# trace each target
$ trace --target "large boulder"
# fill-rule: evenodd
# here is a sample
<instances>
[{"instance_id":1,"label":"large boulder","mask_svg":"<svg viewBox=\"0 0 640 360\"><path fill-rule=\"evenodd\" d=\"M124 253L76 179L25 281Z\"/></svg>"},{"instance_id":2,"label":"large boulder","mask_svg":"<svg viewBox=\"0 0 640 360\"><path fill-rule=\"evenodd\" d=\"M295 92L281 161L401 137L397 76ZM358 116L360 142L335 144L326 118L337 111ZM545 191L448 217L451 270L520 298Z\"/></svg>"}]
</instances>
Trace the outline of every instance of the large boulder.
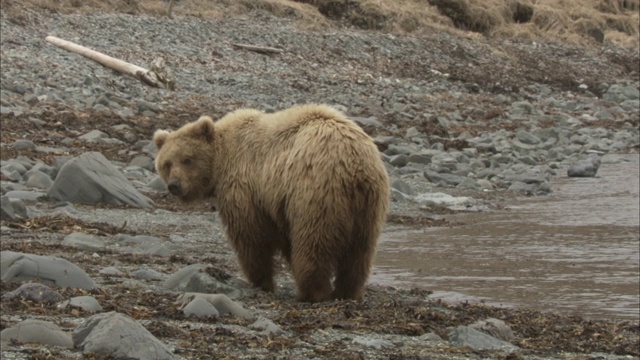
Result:
<instances>
[{"instance_id":1,"label":"large boulder","mask_svg":"<svg viewBox=\"0 0 640 360\"><path fill-rule=\"evenodd\" d=\"M52 256L44 256L28 254L10 251L2 251L0 254L0 279L5 282L39 281L46 284L53 284L60 287L67 287L91 290L97 286L84 270L64 259Z\"/></svg>"},{"instance_id":2,"label":"large boulder","mask_svg":"<svg viewBox=\"0 0 640 360\"><path fill-rule=\"evenodd\" d=\"M95 354L111 358L129 358L146 360L171 359L175 358L169 349L143 326L127 315L115 312L96 314L88 318L79 326L75 330L72 337L76 347L82 349L83 353Z\"/></svg>"},{"instance_id":3,"label":"large boulder","mask_svg":"<svg viewBox=\"0 0 640 360\"><path fill-rule=\"evenodd\" d=\"M90 204L103 203L118 205L126 204L131 206L147 208L151 207L152 201L137 190L113 164L100 153L96 152L87 152L65 163L60 170L53 184L48 192L48 196L59 200Z\"/></svg>"}]
</instances>

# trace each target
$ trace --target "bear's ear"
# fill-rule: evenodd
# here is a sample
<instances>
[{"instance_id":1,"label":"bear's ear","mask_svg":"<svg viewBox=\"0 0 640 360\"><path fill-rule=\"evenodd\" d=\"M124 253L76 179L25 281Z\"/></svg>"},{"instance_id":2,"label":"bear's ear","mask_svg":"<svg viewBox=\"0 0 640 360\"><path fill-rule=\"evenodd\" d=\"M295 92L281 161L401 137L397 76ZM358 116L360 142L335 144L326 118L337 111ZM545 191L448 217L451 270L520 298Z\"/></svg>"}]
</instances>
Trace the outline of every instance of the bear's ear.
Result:
<instances>
[{"instance_id":1,"label":"bear's ear","mask_svg":"<svg viewBox=\"0 0 640 360\"><path fill-rule=\"evenodd\" d=\"M214 137L214 123L212 119L208 116L201 116L195 123L193 129L192 135L199 138L203 139L207 142L211 142Z\"/></svg>"},{"instance_id":2,"label":"bear's ear","mask_svg":"<svg viewBox=\"0 0 640 360\"><path fill-rule=\"evenodd\" d=\"M156 145L156 149L159 150L164 144L169 134L169 132L164 130L157 130L154 134L153 139Z\"/></svg>"}]
</instances>

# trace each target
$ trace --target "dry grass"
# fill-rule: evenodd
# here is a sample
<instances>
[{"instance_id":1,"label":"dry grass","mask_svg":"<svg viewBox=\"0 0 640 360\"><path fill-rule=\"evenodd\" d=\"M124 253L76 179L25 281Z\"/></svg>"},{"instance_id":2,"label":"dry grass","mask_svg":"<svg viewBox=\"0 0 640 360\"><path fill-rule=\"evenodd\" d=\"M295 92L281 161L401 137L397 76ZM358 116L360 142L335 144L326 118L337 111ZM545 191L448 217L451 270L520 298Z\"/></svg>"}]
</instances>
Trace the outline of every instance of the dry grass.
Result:
<instances>
[{"instance_id":1,"label":"dry grass","mask_svg":"<svg viewBox=\"0 0 640 360\"><path fill-rule=\"evenodd\" d=\"M584 44L610 42L629 47L638 47L639 37L639 0L428 0L441 12L451 18L455 26L460 29L482 33L489 37L534 39L539 38L550 38L558 40Z\"/></svg>"},{"instance_id":2,"label":"dry grass","mask_svg":"<svg viewBox=\"0 0 640 360\"><path fill-rule=\"evenodd\" d=\"M479 35L498 38L515 38L533 40L543 38L593 45L609 42L628 47L639 48L640 0L180 0L175 2L174 15L207 18L220 18L224 16L242 16L253 11L266 11L277 16L296 19L299 28L314 29L345 25L368 29L398 32L422 32L447 31L473 37ZM3 16L16 23L26 25L30 23L30 15L34 8L55 12L89 12L98 10L157 16L166 16L169 0L0 0Z\"/></svg>"}]
</instances>

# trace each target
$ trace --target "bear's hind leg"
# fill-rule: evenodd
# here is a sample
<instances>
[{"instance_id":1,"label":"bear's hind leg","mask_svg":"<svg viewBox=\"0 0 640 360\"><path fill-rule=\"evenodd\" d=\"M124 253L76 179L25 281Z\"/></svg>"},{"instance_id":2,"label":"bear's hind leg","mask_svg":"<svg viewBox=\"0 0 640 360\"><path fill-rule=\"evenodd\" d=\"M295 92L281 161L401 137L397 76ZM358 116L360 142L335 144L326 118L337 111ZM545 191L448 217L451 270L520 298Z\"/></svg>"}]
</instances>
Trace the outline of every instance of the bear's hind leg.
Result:
<instances>
[{"instance_id":1,"label":"bear's hind leg","mask_svg":"<svg viewBox=\"0 0 640 360\"><path fill-rule=\"evenodd\" d=\"M350 256L342 257L338 263L336 275L334 282L335 288L331 298L340 300L351 299L361 301L363 300L364 287L370 271L372 255L370 250L365 253L360 253L356 256L352 252Z\"/></svg>"},{"instance_id":2,"label":"bear's hind leg","mask_svg":"<svg viewBox=\"0 0 640 360\"><path fill-rule=\"evenodd\" d=\"M334 291L332 295L333 299L350 299L362 301L366 282L369 276L370 272L376 252L377 240L381 231L380 220L377 225L375 219L382 218L386 215L386 211L380 210L375 205L375 201L367 205L366 200L372 201L376 197L364 197L364 205L354 210L354 216L355 220L351 236L348 243L343 250L340 257L338 258L336 276L334 282ZM359 203L354 200L353 204L357 205Z\"/></svg>"},{"instance_id":3,"label":"bear's hind leg","mask_svg":"<svg viewBox=\"0 0 640 360\"><path fill-rule=\"evenodd\" d=\"M297 288L297 293L296 300L300 302L308 302L312 303L326 301L331 298L331 291L332 291L330 279L331 273L324 269L324 266L317 264L311 264L307 263L302 265L296 265L296 260L294 260L292 266ZM305 262L309 260L299 260Z\"/></svg>"},{"instance_id":4,"label":"bear's hind leg","mask_svg":"<svg viewBox=\"0 0 640 360\"><path fill-rule=\"evenodd\" d=\"M324 242L318 238L321 234L294 234L292 240L291 263L292 272L297 286L297 293L296 300L300 302L322 302L330 299L332 289L331 285L332 267L332 261L329 261L328 256L323 256L322 250L310 244L320 244Z\"/></svg>"}]
</instances>

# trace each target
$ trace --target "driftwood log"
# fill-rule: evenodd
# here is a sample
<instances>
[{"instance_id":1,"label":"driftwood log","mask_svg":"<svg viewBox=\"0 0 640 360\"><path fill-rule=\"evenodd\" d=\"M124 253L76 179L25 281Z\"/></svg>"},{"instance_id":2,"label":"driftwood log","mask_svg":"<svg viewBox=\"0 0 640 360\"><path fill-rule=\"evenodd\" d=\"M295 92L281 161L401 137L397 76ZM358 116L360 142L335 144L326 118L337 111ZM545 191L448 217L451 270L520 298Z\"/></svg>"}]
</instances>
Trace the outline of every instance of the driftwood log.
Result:
<instances>
[{"instance_id":1,"label":"driftwood log","mask_svg":"<svg viewBox=\"0 0 640 360\"><path fill-rule=\"evenodd\" d=\"M174 0L170 0L168 11L168 17L170 18L174 17L172 15L172 12L174 4Z\"/></svg>"},{"instance_id":2,"label":"driftwood log","mask_svg":"<svg viewBox=\"0 0 640 360\"><path fill-rule=\"evenodd\" d=\"M268 47L258 46L245 44L231 43L232 46L244 49L255 52L266 54L278 54L284 52L284 50L279 48Z\"/></svg>"},{"instance_id":3,"label":"driftwood log","mask_svg":"<svg viewBox=\"0 0 640 360\"><path fill-rule=\"evenodd\" d=\"M139 80L145 84L154 87L174 90L175 84L171 72L166 66L163 59L159 58L154 61L150 70L141 67L109 56L77 44L52 36L47 36L44 40L64 49L81 55L87 58L97 62L109 68L133 77Z\"/></svg>"}]
</instances>

